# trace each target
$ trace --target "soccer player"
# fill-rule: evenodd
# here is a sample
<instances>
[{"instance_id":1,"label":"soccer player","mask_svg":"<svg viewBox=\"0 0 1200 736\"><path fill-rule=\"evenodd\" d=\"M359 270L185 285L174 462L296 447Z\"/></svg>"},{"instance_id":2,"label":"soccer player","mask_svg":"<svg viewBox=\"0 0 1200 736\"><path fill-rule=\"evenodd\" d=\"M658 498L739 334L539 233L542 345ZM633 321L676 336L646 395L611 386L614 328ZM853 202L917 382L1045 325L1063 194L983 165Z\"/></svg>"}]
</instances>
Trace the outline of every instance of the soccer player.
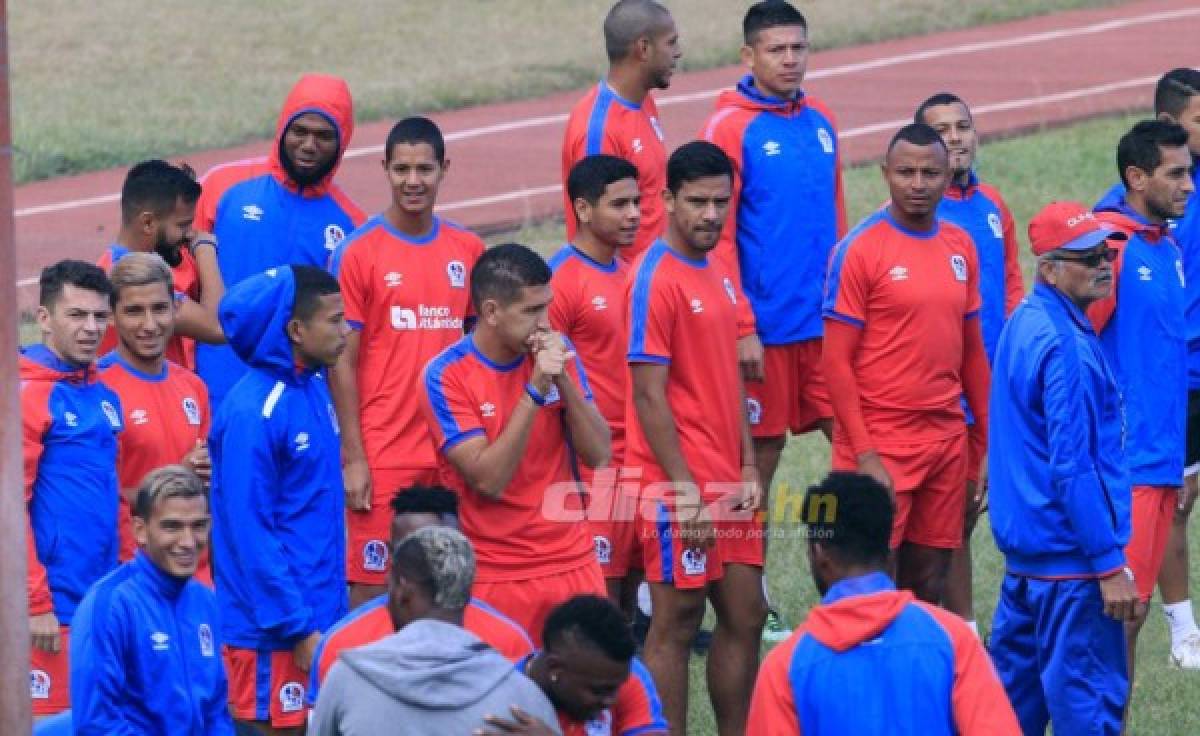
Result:
<instances>
[{"instance_id":1,"label":"soccer player","mask_svg":"<svg viewBox=\"0 0 1200 736\"><path fill-rule=\"evenodd\" d=\"M132 560L136 548L130 510L143 477L156 468L179 463L201 476L205 484L212 475L207 441L211 418L204 384L196 375L165 358L174 331L178 311L172 273L165 261L156 254L135 252L124 256L112 269L112 320L118 339L117 349L98 360L100 380L118 395L123 410L125 430L120 434L118 475L122 491L119 512L119 561ZM196 579L211 586L212 581L206 553L202 550Z\"/></svg>"},{"instance_id":2,"label":"soccer player","mask_svg":"<svg viewBox=\"0 0 1200 736\"><path fill-rule=\"evenodd\" d=\"M217 344L225 342L216 315L219 302L224 293L224 285L217 265L215 240L211 234L197 232L193 227L196 205L202 191L190 168L173 166L163 160L148 160L135 165L127 173L121 192L122 224L115 242L104 251L97 264L107 272L127 253L157 253L171 267L175 289L173 296L177 302L175 332L167 344L167 358L185 369L194 370L194 340ZM117 336L109 330L102 341L100 353L106 354L117 345Z\"/></svg>"},{"instance_id":3,"label":"soccer player","mask_svg":"<svg viewBox=\"0 0 1200 736\"><path fill-rule=\"evenodd\" d=\"M307 696L310 706L316 703L320 685L341 652L380 640L397 631L388 608L388 596L384 594L357 607L325 633L315 653ZM414 531L430 526L458 527L458 499L450 490L435 486L414 486L399 490L390 502L390 508L394 515L391 524L389 547L393 548ZM479 599L471 597L463 612L463 627L491 646L507 659L515 663L533 651L533 645L527 633L516 623Z\"/></svg>"},{"instance_id":4,"label":"soccer player","mask_svg":"<svg viewBox=\"0 0 1200 736\"><path fill-rule=\"evenodd\" d=\"M1200 669L1200 636L1190 598L1188 577L1189 568L1187 522L1196 499L1198 474L1200 470L1200 288L1195 288L1200 282L1200 197L1193 193L1183 217L1172 221L1172 235L1182 251L1186 282L1191 285L1186 294L1186 330L1188 346L1188 413L1184 481L1177 510L1173 518L1158 583L1171 636L1171 663L1187 669ZM1179 68L1170 71L1159 80L1155 94L1155 112L1159 119L1180 124L1188 133L1188 146L1193 162L1193 186L1200 186L1200 69Z\"/></svg>"},{"instance_id":5,"label":"soccer player","mask_svg":"<svg viewBox=\"0 0 1200 736\"><path fill-rule=\"evenodd\" d=\"M568 240L573 241L576 236L577 221L573 201L567 191L567 180L574 165L585 156L603 153L626 159L637 167L641 214L637 238L624 256L630 260L645 250L665 229L662 194L667 156L662 129L652 90L667 89L680 56L679 37L673 18L665 6L653 0L617 0L605 18L603 29L609 68L606 77L572 109L566 126L562 148L562 175L564 183L565 213Z\"/></svg>"},{"instance_id":6,"label":"soccer player","mask_svg":"<svg viewBox=\"0 0 1200 736\"><path fill-rule=\"evenodd\" d=\"M442 133L428 118L412 117L399 121L387 136L383 168L392 192L392 204L349 236L334 252L331 269L339 277L351 333L330 383L341 429L342 458L348 510L348 570L352 607L384 593L388 555L389 497L396 489L435 482L437 456L419 406L420 370L438 353L461 337L471 308L467 276L486 246L477 236L433 214L438 191L448 167Z\"/></svg>"},{"instance_id":7,"label":"soccer player","mask_svg":"<svg viewBox=\"0 0 1200 736\"><path fill-rule=\"evenodd\" d=\"M233 718L266 733L299 733L306 721L304 685L320 635L346 613L344 503L336 419L322 370L338 361L348 334L338 282L321 268L298 265L277 267L234 286L221 304L220 318L229 343L250 368L217 411L210 439L212 456L213 560L217 597L221 607L225 662L230 682L230 704Z\"/></svg>"},{"instance_id":8,"label":"soccer player","mask_svg":"<svg viewBox=\"0 0 1200 736\"><path fill-rule=\"evenodd\" d=\"M991 526L1007 567L991 634L991 655L1026 734L1042 734L1051 722L1056 733L1120 733L1129 690L1123 621L1133 619L1139 598L1122 549L1129 540L1131 499L1123 447L1124 424L1121 395L1100 343L1085 314L1090 305L1113 291L1111 239L1125 239L1077 203L1055 202L1042 209L1028 225L1033 254L1038 257L1036 286L1003 330L995 358L991 390ZM1088 666L1080 668L1080 653L1087 651Z\"/></svg>"},{"instance_id":9,"label":"soccer player","mask_svg":"<svg viewBox=\"0 0 1200 736\"><path fill-rule=\"evenodd\" d=\"M388 609L397 633L368 645L343 652L330 671L312 718L316 735L361 736L396 732L430 734L480 734L493 714L513 712L523 722L543 729L528 731L523 728L503 733L558 734L553 707L542 692L509 662L463 627L464 609L468 604L476 569L472 545L458 530L435 525L411 533L396 545L390 574Z\"/></svg>"},{"instance_id":10,"label":"soccer player","mask_svg":"<svg viewBox=\"0 0 1200 736\"><path fill-rule=\"evenodd\" d=\"M852 733L858 735L953 733L965 736L1020 733L1013 710L979 640L958 616L913 598L909 591L898 591L887 573L894 510L889 491L870 477L836 471L808 491L803 508L809 534L807 552L814 581L823 598L790 638L767 654L754 689L747 736L817 736Z\"/></svg>"},{"instance_id":11,"label":"soccer player","mask_svg":"<svg viewBox=\"0 0 1200 736\"><path fill-rule=\"evenodd\" d=\"M328 268L330 256L346 235L364 222L365 214L334 182L334 176L353 134L353 105L347 82L335 76L312 74L303 76L288 94L276 126L275 141L267 157L224 164L209 171L202 180L203 192L197 205L195 229L213 233L220 244L217 257L220 273L228 289L266 269L291 263ZM219 407L226 394L248 368L229 346L197 345L196 369L209 388L212 406Z\"/></svg>"},{"instance_id":12,"label":"soccer player","mask_svg":"<svg viewBox=\"0 0 1200 736\"><path fill-rule=\"evenodd\" d=\"M566 340L551 328L546 313L552 297L550 269L538 254L520 244L505 244L487 250L471 272L471 298L478 321L474 330L431 361L424 370L423 409L439 453L441 476L445 484L460 495L461 526L475 547L478 563L474 595L519 623L536 641L550 608L578 593L605 593L605 584L586 525L569 505L579 503L569 467L572 448L582 463L593 468L608 463L610 449L608 427L593 403L585 372Z\"/></svg>"},{"instance_id":13,"label":"soccer player","mask_svg":"<svg viewBox=\"0 0 1200 736\"><path fill-rule=\"evenodd\" d=\"M69 631L75 611L90 586L117 565L117 519L119 490L117 474L118 433L123 429L120 400L110 389L97 381L93 364L100 341L111 315L109 279L98 266L75 260L63 260L41 271L37 320L43 343L22 349L19 364L24 473L24 497L28 515L27 593L32 641L30 684L34 718L56 714L69 708Z\"/></svg>"},{"instance_id":14,"label":"soccer player","mask_svg":"<svg viewBox=\"0 0 1200 736\"><path fill-rule=\"evenodd\" d=\"M955 95L943 92L930 97L919 105L914 115L914 122L927 124L939 133L949 152L951 180L938 207L938 217L958 225L970 235L976 250L981 301L980 319L985 348L990 362L995 352L1001 329L1007 318L1025 295L1014 220L998 190L980 180L975 170L978 138L971 112L965 102ZM971 482L968 486L963 545L953 552L943 602L947 608L963 617L973 629L977 631L972 598L972 571L970 538L982 507L986 486ZM971 466L980 464L979 447L968 447Z\"/></svg>"},{"instance_id":15,"label":"soccer player","mask_svg":"<svg viewBox=\"0 0 1200 736\"><path fill-rule=\"evenodd\" d=\"M183 465L169 465L150 472L136 491L134 531L140 549L135 558L94 585L82 602L75 617L71 697L75 733L80 736L147 733L187 733L217 736L235 733L227 702L227 680L221 658L217 603L213 591L192 579L208 541L211 519L204 482Z\"/></svg>"},{"instance_id":16,"label":"soccer player","mask_svg":"<svg viewBox=\"0 0 1200 736\"><path fill-rule=\"evenodd\" d=\"M593 154L577 162L567 178L567 190L578 225L574 239L549 259L553 296L549 310L549 323L575 346L593 387L596 406L610 427L612 456L609 467L597 473L575 463L590 498L589 521L598 560L605 576L610 598L630 612L640 579L641 557L633 522L634 502L623 495L621 471L624 456L626 372L612 367L624 365L625 290L629 267L618 253L631 246L636 237L640 216L637 170L630 162L605 154Z\"/></svg>"},{"instance_id":17,"label":"soccer player","mask_svg":"<svg viewBox=\"0 0 1200 736\"><path fill-rule=\"evenodd\" d=\"M980 306L976 249L965 230L935 215L950 174L947 148L935 130L924 124L911 124L898 131L889 144L882 170L892 198L886 206L863 221L837 246L831 260L824 305L826 331L823 358L834 410L833 469L871 475L894 495L896 507L891 545L896 554L896 583L929 603L941 602L951 550L962 545L967 482L978 482L980 468L968 464L968 434L961 399L964 395L976 422L968 429L981 451L986 444L989 369L978 317Z\"/></svg>"},{"instance_id":18,"label":"soccer player","mask_svg":"<svg viewBox=\"0 0 1200 736\"><path fill-rule=\"evenodd\" d=\"M632 384L627 401L626 465L643 469L643 490L637 521L654 612L642 653L659 687L672 733L687 734L688 661L691 643L700 626L709 599L717 616L707 668L709 690L720 734L739 733L744 727L766 611L762 582L763 540L751 513L757 510L761 495L737 355L736 293L731 281L707 255L716 247L732 196L732 166L727 156L711 142L695 141L678 148L668 160L666 206L668 217L667 239L656 242L637 263L629 288L628 355Z\"/></svg>"},{"instance_id":19,"label":"soccer player","mask_svg":"<svg viewBox=\"0 0 1200 736\"><path fill-rule=\"evenodd\" d=\"M797 434L818 430L831 437L832 412L821 367L822 328L820 292L811 285L823 283L831 250L847 229L836 123L825 104L802 90L809 54L807 19L789 3L772 0L753 4L744 15L741 60L749 70L734 89L723 92L702 130L704 138L720 146L734 164L733 202L715 256L731 275L739 295L739 350L746 383L747 405L759 474L767 497L789 432ZM764 637L779 642L789 633L773 610Z\"/></svg>"},{"instance_id":20,"label":"soccer player","mask_svg":"<svg viewBox=\"0 0 1200 736\"><path fill-rule=\"evenodd\" d=\"M544 649L525 657L517 667L535 682L555 706L564 736L589 736L593 734L618 734L624 736L666 736L668 731L652 676L635 656L636 646L627 621L620 610L610 601L602 597L583 595L574 597L556 608L547 619L543 632Z\"/></svg>"},{"instance_id":21,"label":"soccer player","mask_svg":"<svg viewBox=\"0 0 1200 736\"><path fill-rule=\"evenodd\" d=\"M1183 480L1187 414L1187 363L1185 274L1182 253L1169 233L1168 220L1183 216L1194 188L1187 130L1163 119L1138 122L1117 144L1117 165L1125 193L1111 192L1094 208L1097 217L1129 236L1117 249L1113 294L1092 304L1088 311L1124 399L1126 430L1124 446L1132 491L1132 531L1125 554L1143 604L1149 603L1158 577ZM1146 614L1144 607L1136 620L1125 624L1132 680L1137 636Z\"/></svg>"}]
</instances>

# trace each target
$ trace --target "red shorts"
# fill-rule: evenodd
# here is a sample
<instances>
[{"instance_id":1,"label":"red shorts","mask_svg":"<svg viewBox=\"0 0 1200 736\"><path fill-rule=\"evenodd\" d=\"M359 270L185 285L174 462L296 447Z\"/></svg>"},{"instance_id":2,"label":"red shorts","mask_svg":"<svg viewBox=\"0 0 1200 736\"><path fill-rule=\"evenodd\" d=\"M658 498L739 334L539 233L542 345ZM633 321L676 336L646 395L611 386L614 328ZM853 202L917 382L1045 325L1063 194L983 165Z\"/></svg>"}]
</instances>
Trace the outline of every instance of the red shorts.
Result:
<instances>
[{"instance_id":1,"label":"red shorts","mask_svg":"<svg viewBox=\"0 0 1200 736\"><path fill-rule=\"evenodd\" d=\"M372 495L371 508L367 511L347 510L347 541L346 570L348 582L372 585L387 585L386 574L389 566L390 532L393 515L390 503L397 492L417 484L431 485L437 482L437 470L420 468L371 469Z\"/></svg>"},{"instance_id":2,"label":"red shorts","mask_svg":"<svg viewBox=\"0 0 1200 736\"><path fill-rule=\"evenodd\" d=\"M592 535L597 560L606 579L624 579L631 569L641 569L641 557L635 521L637 510L637 490L640 484L623 480L619 468L609 467L594 470L581 465L579 469L588 498L587 518L589 530Z\"/></svg>"},{"instance_id":3,"label":"red shorts","mask_svg":"<svg viewBox=\"0 0 1200 736\"><path fill-rule=\"evenodd\" d=\"M1156 486L1132 486L1131 536L1125 550L1127 564L1134 574L1135 584L1142 602L1148 603L1154 591L1162 564L1178 498L1178 489L1174 487Z\"/></svg>"},{"instance_id":4,"label":"red shorts","mask_svg":"<svg viewBox=\"0 0 1200 736\"><path fill-rule=\"evenodd\" d=\"M222 653L228 679L230 712L234 720L268 722L274 728L294 728L305 724L307 719L306 686L310 677L296 665L291 651L254 650L225 646Z\"/></svg>"},{"instance_id":5,"label":"red shorts","mask_svg":"<svg viewBox=\"0 0 1200 736\"><path fill-rule=\"evenodd\" d=\"M789 430L794 434L801 434L815 429L819 420L833 417L827 388L821 368L822 340L818 338L785 345L764 347L764 381L746 381L747 409L752 435L756 437L776 437L785 435Z\"/></svg>"},{"instance_id":6,"label":"red shorts","mask_svg":"<svg viewBox=\"0 0 1200 736\"><path fill-rule=\"evenodd\" d=\"M657 513L656 518L639 518L638 527L647 582L666 583L682 590L701 588L723 577L725 564L742 564L762 567L764 563L763 525L761 516L724 514L714 511L719 505L713 506L715 541L706 551L698 552L683 546L680 523L672 518L665 504L656 501Z\"/></svg>"},{"instance_id":7,"label":"red shorts","mask_svg":"<svg viewBox=\"0 0 1200 736\"><path fill-rule=\"evenodd\" d=\"M957 549L963 542L967 471L967 435L965 429L961 433L939 440L917 444L895 446L876 449L885 468L891 476L895 490L895 513L890 548L897 549L903 541L934 548ZM857 471L857 459L851 447L836 434L833 441L833 470L838 471Z\"/></svg>"},{"instance_id":8,"label":"red shorts","mask_svg":"<svg viewBox=\"0 0 1200 736\"><path fill-rule=\"evenodd\" d=\"M542 646L542 629L552 609L574 596L585 594L607 596L605 581L599 566L592 560L588 560L584 565L561 572L523 580L488 582L476 582L473 587L473 595L512 619L526 631L537 648Z\"/></svg>"},{"instance_id":9,"label":"red shorts","mask_svg":"<svg viewBox=\"0 0 1200 736\"><path fill-rule=\"evenodd\" d=\"M31 646L30 689L32 704L32 713L35 717L54 715L70 709L69 672L69 627L60 626L60 635L61 649L55 654Z\"/></svg>"}]
</instances>

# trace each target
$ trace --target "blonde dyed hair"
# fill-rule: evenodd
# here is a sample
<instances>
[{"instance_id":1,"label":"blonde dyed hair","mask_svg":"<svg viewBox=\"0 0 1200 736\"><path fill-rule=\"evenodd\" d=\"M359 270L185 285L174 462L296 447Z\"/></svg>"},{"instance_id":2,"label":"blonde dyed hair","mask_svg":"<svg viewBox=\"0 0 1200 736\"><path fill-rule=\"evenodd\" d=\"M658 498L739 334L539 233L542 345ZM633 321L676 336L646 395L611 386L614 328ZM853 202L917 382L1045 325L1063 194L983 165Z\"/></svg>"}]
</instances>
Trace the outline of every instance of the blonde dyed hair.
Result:
<instances>
[{"instance_id":1,"label":"blonde dyed hair","mask_svg":"<svg viewBox=\"0 0 1200 736\"><path fill-rule=\"evenodd\" d=\"M169 296L174 294L174 282L171 270L162 257L155 253L132 252L123 256L112 266L109 276L113 289L110 302L115 306L124 288L143 286L158 283L164 284L167 288Z\"/></svg>"}]
</instances>

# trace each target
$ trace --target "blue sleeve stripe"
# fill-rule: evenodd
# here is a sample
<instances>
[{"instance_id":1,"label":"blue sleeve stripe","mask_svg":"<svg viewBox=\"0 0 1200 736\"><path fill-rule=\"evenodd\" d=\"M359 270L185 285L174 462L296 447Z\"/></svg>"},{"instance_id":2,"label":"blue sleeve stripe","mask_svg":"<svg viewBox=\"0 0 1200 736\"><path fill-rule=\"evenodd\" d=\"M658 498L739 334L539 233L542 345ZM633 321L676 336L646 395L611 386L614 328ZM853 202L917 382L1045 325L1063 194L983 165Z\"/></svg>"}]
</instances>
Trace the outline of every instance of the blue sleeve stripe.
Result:
<instances>
[{"instance_id":1,"label":"blue sleeve stripe","mask_svg":"<svg viewBox=\"0 0 1200 736\"><path fill-rule=\"evenodd\" d=\"M627 362L632 363L648 363L662 365L670 365L671 361L669 357L645 353L629 353L627 356Z\"/></svg>"},{"instance_id":2,"label":"blue sleeve stripe","mask_svg":"<svg viewBox=\"0 0 1200 736\"><path fill-rule=\"evenodd\" d=\"M631 358L636 355L653 355L647 353L645 346L646 332L646 322L649 315L650 293L655 273L666 251L665 247L654 245L636 273L632 297L631 333L628 354Z\"/></svg>"},{"instance_id":3,"label":"blue sleeve stripe","mask_svg":"<svg viewBox=\"0 0 1200 736\"><path fill-rule=\"evenodd\" d=\"M348 326L357 331L362 331L365 324L359 321L347 319L346 322Z\"/></svg>"},{"instance_id":4,"label":"blue sleeve stripe","mask_svg":"<svg viewBox=\"0 0 1200 736\"><path fill-rule=\"evenodd\" d=\"M834 319L852 325L861 329L865 327L865 322L849 316L842 314L831 309L823 310L823 316L827 318Z\"/></svg>"},{"instance_id":5,"label":"blue sleeve stripe","mask_svg":"<svg viewBox=\"0 0 1200 736\"><path fill-rule=\"evenodd\" d=\"M602 152L606 119L613 100L612 95L606 84L602 83L598 86L598 90L588 122L585 155L594 155Z\"/></svg>"},{"instance_id":6,"label":"blue sleeve stripe","mask_svg":"<svg viewBox=\"0 0 1200 736\"><path fill-rule=\"evenodd\" d=\"M585 398L590 401L594 399L594 397L588 380L586 371L577 350L571 341L564 336L564 342L567 348L576 353L574 360L579 379L580 386Z\"/></svg>"},{"instance_id":7,"label":"blue sleeve stripe","mask_svg":"<svg viewBox=\"0 0 1200 736\"><path fill-rule=\"evenodd\" d=\"M443 372L451 365L463 357L461 341L436 357L427 367L424 382L440 429L445 439L444 450L461 440L462 431L456 421L445 397L443 386Z\"/></svg>"},{"instance_id":8,"label":"blue sleeve stripe","mask_svg":"<svg viewBox=\"0 0 1200 736\"><path fill-rule=\"evenodd\" d=\"M448 436L441 446L440 451L444 453L464 441L473 437L483 435L485 431L481 428L474 428L465 432L460 432L453 436Z\"/></svg>"},{"instance_id":9,"label":"blue sleeve stripe","mask_svg":"<svg viewBox=\"0 0 1200 736\"><path fill-rule=\"evenodd\" d=\"M662 502L657 502L657 508L656 529L659 537L660 553L660 568L662 582L669 584L674 583L673 568L673 547L672 540L674 536L671 527L666 508Z\"/></svg>"},{"instance_id":10,"label":"blue sleeve stripe","mask_svg":"<svg viewBox=\"0 0 1200 736\"><path fill-rule=\"evenodd\" d=\"M255 658L255 718L259 721L268 721L270 717L270 705L272 701L271 670L272 658L268 652L259 652Z\"/></svg>"},{"instance_id":11,"label":"blue sleeve stripe","mask_svg":"<svg viewBox=\"0 0 1200 736\"><path fill-rule=\"evenodd\" d=\"M640 660L635 656L631 662L631 676L636 677L646 694L650 707L650 712L653 722L644 726L624 731L622 736L631 736L648 731L667 730L668 726L663 709L652 675Z\"/></svg>"},{"instance_id":12,"label":"blue sleeve stripe","mask_svg":"<svg viewBox=\"0 0 1200 736\"><path fill-rule=\"evenodd\" d=\"M553 273L557 273L558 269L567 262L573 253L573 249L568 245L564 245L561 249L556 252L547 262L549 267Z\"/></svg>"},{"instance_id":13,"label":"blue sleeve stripe","mask_svg":"<svg viewBox=\"0 0 1200 736\"><path fill-rule=\"evenodd\" d=\"M523 627L505 614L479 598L471 597L469 604L486 613L495 619L500 621L508 625L528 643L531 649L534 648L533 642Z\"/></svg>"}]
</instances>

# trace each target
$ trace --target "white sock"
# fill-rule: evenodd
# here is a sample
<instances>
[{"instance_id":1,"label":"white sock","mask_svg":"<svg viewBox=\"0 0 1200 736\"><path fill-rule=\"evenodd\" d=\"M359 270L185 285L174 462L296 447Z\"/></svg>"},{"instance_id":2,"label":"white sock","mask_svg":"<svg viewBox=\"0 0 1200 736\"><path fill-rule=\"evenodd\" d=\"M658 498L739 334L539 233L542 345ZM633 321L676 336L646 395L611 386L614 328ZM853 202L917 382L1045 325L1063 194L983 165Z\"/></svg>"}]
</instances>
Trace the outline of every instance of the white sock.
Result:
<instances>
[{"instance_id":1,"label":"white sock","mask_svg":"<svg viewBox=\"0 0 1200 736\"><path fill-rule=\"evenodd\" d=\"M965 622L974 635L979 639L979 634L977 622L976 620L967 620Z\"/></svg>"},{"instance_id":2,"label":"white sock","mask_svg":"<svg viewBox=\"0 0 1200 736\"><path fill-rule=\"evenodd\" d=\"M761 582L764 599L767 603L768 609L774 609L770 601L770 597L765 570L761 578Z\"/></svg>"},{"instance_id":3,"label":"white sock","mask_svg":"<svg viewBox=\"0 0 1200 736\"><path fill-rule=\"evenodd\" d=\"M1178 647L1187 636L1198 630L1193 611L1192 603L1189 599L1176 603L1163 605L1163 611L1169 626L1171 638L1172 648Z\"/></svg>"},{"instance_id":4,"label":"white sock","mask_svg":"<svg viewBox=\"0 0 1200 736\"><path fill-rule=\"evenodd\" d=\"M647 583L643 582L639 585L637 592L637 603L638 607L643 614L649 618L652 614L652 601L649 588Z\"/></svg>"}]
</instances>

